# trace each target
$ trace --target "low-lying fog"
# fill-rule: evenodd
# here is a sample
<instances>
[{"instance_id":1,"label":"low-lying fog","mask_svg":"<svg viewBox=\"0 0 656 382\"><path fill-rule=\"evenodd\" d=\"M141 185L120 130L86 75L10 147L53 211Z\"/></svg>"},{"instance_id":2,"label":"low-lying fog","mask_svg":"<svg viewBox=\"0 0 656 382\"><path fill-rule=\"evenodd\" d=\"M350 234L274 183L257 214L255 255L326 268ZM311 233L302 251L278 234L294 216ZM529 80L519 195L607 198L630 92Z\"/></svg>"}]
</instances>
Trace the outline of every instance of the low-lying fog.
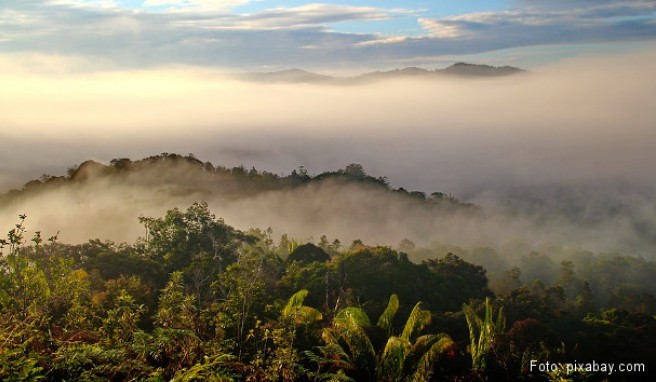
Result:
<instances>
[{"instance_id":1,"label":"low-lying fog","mask_svg":"<svg viewBox=\"0 0 656 382\"><path fill-rule=\"evenodd\" d=\"M0 193L46 173L64 176L67 168L90 158L103 162L122 157L137 159L162 152L194 153L199 159L230 167L240 165L285 174L302 165L312 174L340 168L353 162L362 164L371 176L387 176L393 186L430 193L437 190L484 207L486 219L475 219L458 215L430 216L418 209L362 189L334 190L330 185L231 201L216 195L209 201L212 211L240 229L273 227L275 235L287 232L302 239L322 235L395 245L404 236L420 242L438 240L463 245L494 245L518 238L536 244L551 242L600 250L630 250L639 255L652 256L656 247L656 125L656 72L648 68L656 59L656 49L648 52L571 60L510 77L478 79L397 80L349 86L310 84L263 84L237 81L225 74L205 69L181 67L142 71L83 71L85 63L62 57L0 56L0 140ZM27 213L30 228L61 232L61 240L72 242L98 237L130 242L143 232L136 219L141 215L157 215L174 206L185 207L192 200L161 194L149 189L126 189L121 185L96 184L84 190L68 190L2 207L0 218L4 233L13 226L19 213Z\"/></svg>"}]
</instances>

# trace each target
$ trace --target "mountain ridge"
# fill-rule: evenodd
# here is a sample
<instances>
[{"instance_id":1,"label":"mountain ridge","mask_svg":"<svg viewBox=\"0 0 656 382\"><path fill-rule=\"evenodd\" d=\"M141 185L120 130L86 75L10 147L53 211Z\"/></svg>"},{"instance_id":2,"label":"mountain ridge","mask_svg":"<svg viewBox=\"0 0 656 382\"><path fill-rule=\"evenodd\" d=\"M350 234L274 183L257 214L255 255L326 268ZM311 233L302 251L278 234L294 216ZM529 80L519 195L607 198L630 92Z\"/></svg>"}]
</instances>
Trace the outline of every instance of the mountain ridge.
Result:
<instances>
[{"instance_id":1,"label":"mountain ridge","mask_svg":"<svg viewBox=\"0 0 656 382\"><path fill-rule=\"evenodd\" d=\"M46 191L60 186L80 184L103 178L114 181L129 177L131 184L155 188L174 185L178 189L191 193L198 192L203 193L211 191L207 188L199 185L210 180L218 184L231 186L222 191L226 194L256 194L293 189L306 185L331 181L346 184L361 184L427 204L444 203L451 206L472 207L472 204L461 202L449 194L434 192L429 195L419 191L409 191L402 187L394 188L390 185L386 177L375 177L367 174L360 164L352 163L341 169L310 175L302 166L294 170L288 175L280 175L264 170L248 169L243 166L228 168L224 166L201 161L191 154L186 156L172 153L163 153L141 159L117 158L111 160L109 164L104 164L94 160L87 160L68 168L67 175L55 176L45 174L39 179L34 179L27 182L19 189L13 189L0 194L0 205L7 203L12 199ZM218 191L214 189L211 193Z\"/></svg>"},{"instance_id":2,"label":"mountain ridge","mask_svg":"<svg viewBox=\"0 0 656 382\"><path fill-rule=\"evenodd\" d=\"M325 75L297 68L293 68L266 72L252 72L236 74L235 77L242 80L265 83L324 83L345 85L399 78L416 78L420 77L433 78L458 77L465 78L478 78L507 76L526 72L525 70L511 66L495 66L462 62L458 62L445 68L432 70L416 67L408 67L383 71L369 72L354 76L340 77Z\"/></svg>"}]
</instances>

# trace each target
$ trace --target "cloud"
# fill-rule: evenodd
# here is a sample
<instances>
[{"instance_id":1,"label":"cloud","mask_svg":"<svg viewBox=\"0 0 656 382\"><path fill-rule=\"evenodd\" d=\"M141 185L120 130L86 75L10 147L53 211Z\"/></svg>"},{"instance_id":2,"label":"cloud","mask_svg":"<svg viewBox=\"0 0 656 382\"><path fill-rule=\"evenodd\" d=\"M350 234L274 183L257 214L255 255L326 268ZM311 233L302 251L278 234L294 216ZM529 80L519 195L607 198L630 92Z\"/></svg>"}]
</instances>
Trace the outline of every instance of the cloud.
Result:
<instances>
[{"instance_id":1,"label":"cloud","mask_svg":"<svg viewBox=\"0 0 656 382\"><path fill-rule=\"evenodd\" d=\"M628 39L655 38L656 1L598 2L554 2L519 1L519 5L527 5L507 11L487 12L477 12L434 19L420 19L420 24L432 37L471 40L477 40L481 43L485 42L494 49L519 46L574 42L607 41Z\"/></svg>"},{"instance_id":2,"label":"cloud","mask_svg":"<svg viewBox=\"0 0 656 382\"><path fill-rule=\"evenodd\" d=\"M104 6L80 6L81 2L46 2L26 0L9 4L0 11L0 52L27 52L92 58L101 69L110 64L117 68L142 67L182 64L222 67L320 67L356 65L375 63L379 66L400 61L411 62L422 57L473 54L508 48L553 44L643 40L656 38L655 1L595 2L560 2L547 6L540 2L514 2L515 7L507 11L473 13L436 18L422 17L422 10L370 7L314 3L284 8L280 7L246 14L225 8L201 12L191 11L192 6L202 6L200 2L180 2L174 13L143 9L126 9L103 2ZM375 30L375 22L415 16L426 34L410 36L392 31L364 33L337 32L332 29L337 22L369 23L368 30Z\"/></svg>"},{"instance_id":3,"label":"cloud","mask_svg":"<svg viewBox=\"0 0 656 382\"><path fill-rule=\"evenodd\" d=\"M458 37L462 36L463 32L461 27L456 23L434 19L419 18L418 21L422 28L428 32L430 36L440 39L445 39Z\"/></svg>"},{"instance_id":4,"label":"cloud","mask_svg":"<svg viewBox=\"0 0 656 382\"><path fill-rule=\"evenodd\" d=\"M213 0L147 0L143 2L145 6L156 7L164 7L169 11L189 11L204 12L223 11L231 9L235 7L249 3L251 0L223 0L219 1Z\"/></svg>"},{"instance_id":5,"label":"cloud","mask_svg":"<svg viewBox=\"0 0 656 382\"><path fill-rule=\"evenodd\" d=\"M277 8L249 15L237 17L237 24L255 28L262 28L266 29L271 28L294 27L313 25L324 25L332 23L348 21L362 21L383 20L391 18L391 12L380 8L366 7L344 6L328 4L313 3L296 7L288 8Z\"/></svg>"},{"instance_id":6,"label":"cloud","mask_svg":"<svg viewBox=\"0 0 656 382\"><path fill-rule=\"evenodd\" d=\"M102 65L112 63L117 67L137 67L182 64L217 66L303 65L310 64L349 61L349 53L356 44L371 39L369 35L332 32L324 26L335 22L379 20L389 18L403 10L387 10L375 8L312 4L286 9L280 8L247 15L228 13L173 13L147 12L119 9L108 10L90 7L79 8L68 5L44 5L28 1L3 10L0 16L4 42L0 46L0 52L32 52L70 56L90 57Z\"/></svg>"}]
</instances>

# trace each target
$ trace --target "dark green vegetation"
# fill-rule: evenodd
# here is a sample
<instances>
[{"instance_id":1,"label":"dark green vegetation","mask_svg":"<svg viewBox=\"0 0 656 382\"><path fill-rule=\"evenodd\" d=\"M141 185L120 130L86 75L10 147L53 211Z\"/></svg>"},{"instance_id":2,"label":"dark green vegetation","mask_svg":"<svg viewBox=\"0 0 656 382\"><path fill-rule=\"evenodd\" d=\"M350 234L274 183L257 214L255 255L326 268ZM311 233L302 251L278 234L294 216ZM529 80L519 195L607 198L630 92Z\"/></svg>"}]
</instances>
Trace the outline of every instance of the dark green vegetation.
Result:
<instances>
[{"instance_id":1,"label":"dark green vegetation","mask_svg":"<svg viewBox=\"0 0 656 382\"><path fill-rule=\"evenodd\" d=\"M3 241L0 271L0 379L61 381L122 380L372 381L583 380L651 380L650 368L656 365L656 302L651 285L642 282L656 271L655 263L633 258L582 253L557 265L546 254L526 253L517 266L505 270L501 255L491 250L460 251L469 261L438 248L416 248L410 241L401 242L400 251L354 241L349 247L323 237L315 244L301 244L285 236L274 242L269 231L238 231L213 215L205 203L195 203L185 210L172 209L160 218L140 218L148 234L131 245L93 240L81 245L61 245L55 237L45 240L38 231L29 235L22 215ZM531 360L557 362L604 362L645 364L644 373L551 373L530 372ZM497 275L489 284L486 270L475 262L493 268ZM409 260L409 256L426 258L418 264ZM71 178L83 174L79 168Z\"/></svg>"},{"instance_id":2,"label":"dark green vegetation","mask_svg":"<svg viewBox=\"0 0 656 382\"><path fill-rule=\"evenodd\" d=\"M653 380L652 366L656 365L656 285L651 281L656 271L656 262L616 253L595 253L563 246L528 247L520 241L495 248L463 248L434 242L420 247L406 238L396 247L372 246L355 239L350 245L323 235L319 240L292 238L285 234L274 240L272 230L238 230L212 214L204 201L182 210L173 208L160 217L140 217L144 236L129 244L94 239L82 244L62 244L54 237L47 239L26 225L26 216L21 215L0 245L0 380L99 381L151 380L156 381L233 380L256 381L354 381ZM228 199L331 182L337 188L357 184L369 192L389 196L421 211L481 214L480 209L438 192L428 195L390 187L385 178L371 177L357 164L311 177L302 167L287 177L240 167L229 169L202 162L191 156L164 154L137 161L116 158L109 166L90 161L71 168L66 177L45 176L1 197L0 204L82 186L92 178L110 184L123 181L150 191L149 196L178 194L193 198L220 192ZM531 370L531 362L614 363L614 374ZM630 364L644 372L620 373L619 364ZM348 215L365 223L369 215Z\"/></svg>"}]
</instances>

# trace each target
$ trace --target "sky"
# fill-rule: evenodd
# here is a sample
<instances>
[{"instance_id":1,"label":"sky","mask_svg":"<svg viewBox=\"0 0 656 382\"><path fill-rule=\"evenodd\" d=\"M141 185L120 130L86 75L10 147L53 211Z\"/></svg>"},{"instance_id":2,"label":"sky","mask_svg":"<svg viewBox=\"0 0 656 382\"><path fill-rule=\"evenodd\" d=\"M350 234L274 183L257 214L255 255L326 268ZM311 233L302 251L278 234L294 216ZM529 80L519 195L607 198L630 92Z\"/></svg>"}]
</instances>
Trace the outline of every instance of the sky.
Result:
<instances>
[{"instance_id":1,"label":"sky","mask_svg":"<svg viewBox=\"0 0 656 382\"><path fill-rule=\"evenodd\" d=\"M93 0L11 1L1 0L0 5L0 54L34 54L73 58L84 61L84 66L74 68L88 70L186 65L239 70L274 70L295 67L333 73L395 68L404 66L443 67L456 61L472 61L500 65L513 65L530 68L581 54L618 51L633 49L656 37L656 1L650 0L439 0L431 1L413 0L399 1L347 0L316 2L293 0Z\"/></svg>"}]
</instances>

